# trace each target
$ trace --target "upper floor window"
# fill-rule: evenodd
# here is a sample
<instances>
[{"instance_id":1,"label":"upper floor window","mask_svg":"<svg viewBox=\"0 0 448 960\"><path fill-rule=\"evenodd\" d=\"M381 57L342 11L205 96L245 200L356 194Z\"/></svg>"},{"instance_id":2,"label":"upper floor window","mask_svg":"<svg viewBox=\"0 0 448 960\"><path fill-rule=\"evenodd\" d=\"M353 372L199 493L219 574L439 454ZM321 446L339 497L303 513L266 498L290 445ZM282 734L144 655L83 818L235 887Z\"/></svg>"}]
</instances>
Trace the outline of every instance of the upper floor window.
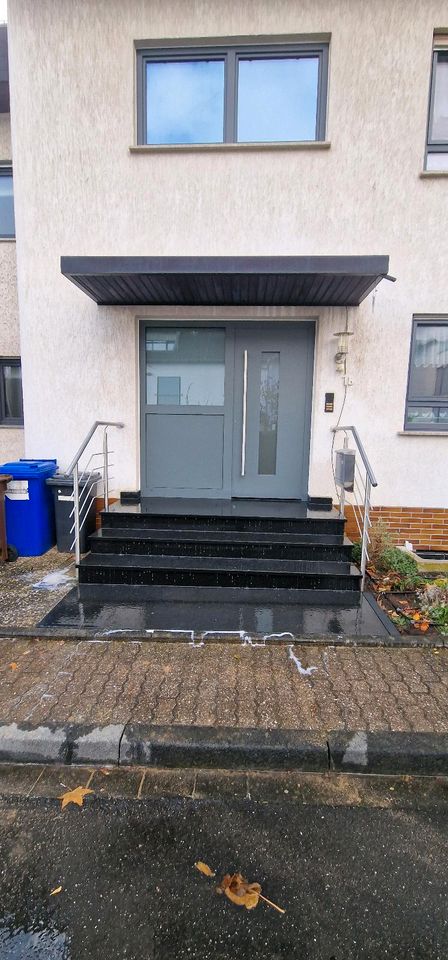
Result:
<instances>
[{"instance_id":1,"label":"upper floor window","mask_svg":"<svg viewBox=\"0 0 448 960\"><path fill-rule=\"evenodd\" d=\"M426 168L430 170L448 170L448 46L438 48L438 42L436 37L433 55L428 128ZM448 43L448 36L443 39Z\"/></svg>"},{"instance_id":2,"label":"upper floor window","mask_svg":"<svg viewBox=\"0 0 448 960\"><path fill-rule=\"evenodd\" d=\"M0 238L6 239L15 237L14 205L13 192L13 183L12 168L9 166L0 167Z\"/></svg>"},{"instance_id":3,"label":"upper floor window","mask_svg":"<svg viewBox=\"0 0 448 960\"><path fill-rule=\"evenodd\" d=\"M21 426L23 422L22 379L21 370L21 363L20 359L9 359L0 358L0 425Z\"/></svg>"},{"instance_id":4,"label":"upper floor window","mask_svg":"<svg viewBox=\"0 0 448 960\"><path fill-rule=\"evenodd\" d=\"M448 319L428 319L414 319L413 327L405 424L405 430L439 430L448 431Z\"/></svg>"},{"instance_id":5,"label":"upper floor window","mask_svg":"<svg viewBox=\"0 0 448 960\"><path fill-rule=\"evenodd\" d=\"M246 46L230 46L174 48L159 50L138 49L138 143L143 144L198 144L244 142L287 142L324 140L325 134L328 58L328 44L281 44L268 46L255 44Z\"/></svg>"}]
</instances>

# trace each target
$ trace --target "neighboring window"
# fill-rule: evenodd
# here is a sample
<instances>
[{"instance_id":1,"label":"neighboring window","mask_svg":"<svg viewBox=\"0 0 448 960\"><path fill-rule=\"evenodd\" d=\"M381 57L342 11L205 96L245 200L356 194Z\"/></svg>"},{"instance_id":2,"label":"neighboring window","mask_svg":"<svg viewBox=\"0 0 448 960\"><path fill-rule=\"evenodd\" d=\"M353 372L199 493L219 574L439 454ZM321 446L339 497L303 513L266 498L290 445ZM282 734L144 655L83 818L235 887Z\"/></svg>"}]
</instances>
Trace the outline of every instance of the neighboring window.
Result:
<instances>
[{"instance_id":1,"label":"neighboring window","mask_svg":"<svg viewBox=\"0 0 448 960\"><path fill-rule=\"evenodd\" d=\"M448 431L448 320L417 320L413 323L405 428L409 430L441 430Z\"/></svg>"},{"instance_id":2,"label":"neighboring window","mask_svg":"<svg viewBox=\"0 0 448 960\"><path fill-rule=\"evenodd\" d=\"M448 48L444 49L435 49L433 55L428 130L426 168L430 170L448 170Z\"/></svg>"},{"instance_id":3,"label":"neighboring window","mask_svg":"<svg viewBox=\"0 0 448 960\"><path fill-rule=\"evenodd\" d=\"M22 389L21 364L19 359L0 359L0 425L23 425L23 410Z\"/></svg>"},{"instance_id":4,"label":"neighboring window","mask_svg":"<svg viewBox=\"0 0 448 960\"><path fill-rule=\"evenodd\" d=\"M287 142L324 140L325 126L328 56L328 45L286 44L267 47L262 45L216 47L176 48L138 51L138 142L142 144L197 144L235 142Z\"/></svg>"},{"instance_id":5,"label":"neighboring window","mask_svg":"<svg viewBox=\"0 0 448 960\"><path fill-rule=\"evenodd\" d=\"M12 167L0 167L0 238L15 238L15 233L14 208Z\"/></svg>"}]
</instances>

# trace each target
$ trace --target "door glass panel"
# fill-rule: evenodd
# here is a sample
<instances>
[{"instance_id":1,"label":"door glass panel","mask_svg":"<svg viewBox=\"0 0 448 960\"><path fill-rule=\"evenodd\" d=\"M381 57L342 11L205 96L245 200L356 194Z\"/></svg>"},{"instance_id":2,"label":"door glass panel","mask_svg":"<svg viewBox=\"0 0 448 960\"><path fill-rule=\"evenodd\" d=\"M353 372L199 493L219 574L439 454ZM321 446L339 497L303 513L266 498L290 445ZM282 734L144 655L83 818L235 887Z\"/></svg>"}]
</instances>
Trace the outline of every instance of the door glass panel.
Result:
<instances>
[{"instance_id":1,"label":"door glass panel","mask_svg":"<svg viewBox=\"0 0 448 960\"><path fill-rule=\"evenodd\" d=\"M260 400L259 442L258 475L276 475L278 422L279 393L280 352L261 352Z\"/></svg>"},{"instance_id":2,"label":"door glass panel","mask_svg":"<svg viewBox=\"0 0 448 960\"><path fill-rule=\"evenodd\" d=\"M214 143L223 141L224 113L224 60L183 60L182 61L148 62L146 66L147 131L146 139L148 144Z\"/></svg>"},{"instance_id":3,"label":"door glass panel","mask_svg":"<svg viewBox=\"0 0 448 960\"><path fill-rule=\"evenodd\" d=\"M215 406L224 406L224 385L225 331L221 329L199 328L160 328L146 327L146 405Z\"/></svg>"},{"instance_id":4,"label":"door glass panel","mask_svg":"<svg viewBox=\"0 0 448 960\"><path fill-rule=\"evenodd\" d=\"M319 57L305 57L303 58L240 59L238 70L238 141L253 142L316 140L316 128L319 62Z\"/></svg>"}]
</instances>

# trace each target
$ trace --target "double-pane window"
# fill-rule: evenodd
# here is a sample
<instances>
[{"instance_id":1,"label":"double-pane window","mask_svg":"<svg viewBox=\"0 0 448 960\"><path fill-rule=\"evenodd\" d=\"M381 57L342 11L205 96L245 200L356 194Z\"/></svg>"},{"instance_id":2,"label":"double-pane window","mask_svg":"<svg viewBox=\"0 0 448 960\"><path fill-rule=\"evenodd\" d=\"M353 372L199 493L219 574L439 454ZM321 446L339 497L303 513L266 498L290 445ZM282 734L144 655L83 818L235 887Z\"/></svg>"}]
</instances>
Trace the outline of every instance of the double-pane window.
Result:
<instances>
[{"instance_id":1,"label":"double-pane window","mask_svg":"<svg viewBox=\"0 0 448 960\"><path fill-rule=\"evenodd\" d=\"M423 320L415 319L413 325L405 429L438 430L448 431L448 320Z\"/></svg>"},{"instance_id":2,"label":"double-pane window","mask_svg":"<svg viewBox=\"0 0 448 960\"><path fill-rule=\"evenodd\" d=\"M0 167L0 238L4 239L15 238L14 206L12 167Z\"/></svg>"},{"instance_id":3,"label":"double-pane window","mask_svg":"<svg viewBox=\"0 0 448 960\"><path fill-rule=\"evenodd\" d=\"M430 170L448 170L448 48L444 49L434 50L433 57L431 87L428 132L426 168Z\"/></svg>"},{"instance_id":4,"label":"double-pane window","mask_svg":"<svg viewBox=\"0 0 448 960\"><path fill-rule=\"evenodd\" d=\"M237 142L285 142L322 140L325 136L325 125L328 49L327 45L286 45L271 46L175 48L158 51L138 50L138 84L139 98L138 141L143 144L199 144Z\"/></svg>"},{"instance_id":5,"label":"double-pane window","mask_svg":"<svg viewBox=\"0 0 448 960\"><path fill-rule=\"evenodd\" d=\"M19 359L0 359L0 425L17 426L23 425L23 411L22 388L21 364Z\"/></svg>"}]
</instances>

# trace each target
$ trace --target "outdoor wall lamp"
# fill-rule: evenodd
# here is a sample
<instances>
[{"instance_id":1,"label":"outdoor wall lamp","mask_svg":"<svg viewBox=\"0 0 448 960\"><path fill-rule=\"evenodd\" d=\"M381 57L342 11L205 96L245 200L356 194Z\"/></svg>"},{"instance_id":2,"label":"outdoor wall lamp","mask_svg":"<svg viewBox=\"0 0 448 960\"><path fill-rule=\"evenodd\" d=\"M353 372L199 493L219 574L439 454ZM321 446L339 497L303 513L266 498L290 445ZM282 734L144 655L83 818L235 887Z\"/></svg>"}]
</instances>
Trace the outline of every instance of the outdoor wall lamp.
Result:
<instances>
[{"instance_id":1,"label":"outdoor wall lamp","mask_svg":"<svg viewBox=\"0 0 448 960\"><path fill-rule=\"evenodd\" d=\"M334 337L338 337L338 343L337 352L335 355L335 363L337 372L344 374L346 373L346 358L348 354L348 345L349 341L348 338L354 334L346 330L334 333Z\"/></svg>"}]
</instances>

